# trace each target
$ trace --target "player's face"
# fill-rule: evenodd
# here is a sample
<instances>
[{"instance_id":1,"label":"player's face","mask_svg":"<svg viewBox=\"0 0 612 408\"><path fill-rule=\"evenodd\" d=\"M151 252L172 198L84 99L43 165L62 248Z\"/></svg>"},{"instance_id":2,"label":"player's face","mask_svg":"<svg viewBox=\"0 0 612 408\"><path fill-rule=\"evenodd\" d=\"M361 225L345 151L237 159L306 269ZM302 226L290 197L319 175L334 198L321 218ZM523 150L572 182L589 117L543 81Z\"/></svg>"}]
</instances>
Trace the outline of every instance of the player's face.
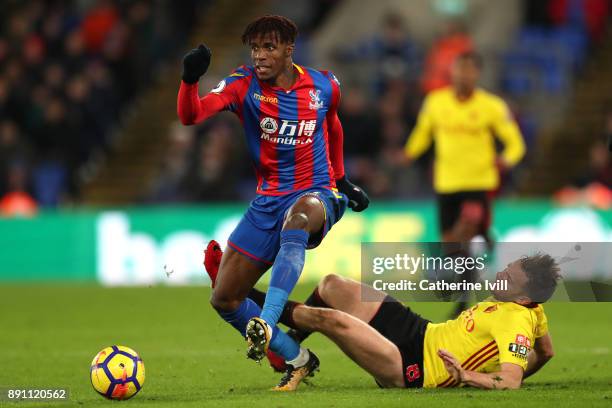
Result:
<instances>
[{"instance_id":1,"label":"player's face","mask_svg":"<svg viewBox=\"0 0 612 408\"><path fill-rule=\"evenodd\" d=\"M453 86L455 89L463 93L469 93L476 87L480 74L480 70L476 63L471 59L467 58L457 59L452 66L451 74Z\"/></svg>"},{"instance_id":2,"label":"player's face","mask_svg":"<svg viewBox=\"0 0 612 408\"><path fill-rule=\"evenodd\" d=\"M293 45L284 43L279 41L277 36L273 34L267 34L251 39L250 42L251 56L257 77L261 80L268 81L277 77L285 68L291 57Z\"/></svg>"},{"instance_id":3,"label":"player's face","mask_svg":"<svg viewBox=\"0 0 612 408\"><path fill-rule=\"evenodd\" d=\"M519 303L529 303L530 301L525 291L528 281L528 277L521 265L520 259L507 265L507 267L502 271L497 273L496 277L496 281L507 281L507 290L492 290L492 293L497 300L510 302L511 301Z\"/></svg>"}]
</instances>

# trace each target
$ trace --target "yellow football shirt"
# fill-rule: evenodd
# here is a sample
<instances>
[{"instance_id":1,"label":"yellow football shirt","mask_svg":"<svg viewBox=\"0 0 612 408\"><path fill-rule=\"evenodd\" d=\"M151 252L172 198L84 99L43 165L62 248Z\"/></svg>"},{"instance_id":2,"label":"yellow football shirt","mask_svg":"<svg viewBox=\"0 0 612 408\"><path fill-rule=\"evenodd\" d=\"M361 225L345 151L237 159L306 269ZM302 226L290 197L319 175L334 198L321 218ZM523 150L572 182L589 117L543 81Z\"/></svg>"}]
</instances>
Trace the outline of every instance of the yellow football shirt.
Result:
<instances>
[{"instance_id":1,"label":"yellow football shirt","mask_svg":"<svg viewBox=\"0 0 612 408\"><path fill-rule=\"evenodd\" d=\"M499 176L496 166L495 135L503 143L504 149L501 155L507 165L513 166L519 162L525 153L525 146L520 131L505 102L500 98L478 87L469 99L462 101L458 100L452 88L448 87L429 93L425 99L415 127L406 144L405 151L408 157L416 158L423 154L435 139L434 180L434 189L439 193L450 193L482 190L487 191L496 189L499 184Z\"/></svg>"},{"instance_id":2,"label":"yellow football shirt","mask_svg":"<svg viewBox=\"0 0 612 408\"><path fill-rule=\"evenodd\" d=\"M423 368L424 372L424 387L451 387L457 385L445 368L442 360L438 357L437 352L441 348L447 350L455 356L465 369L480 372L493 372L499 370L501 363L513 363L527 369L527 356L536 339L548 333L547 319L541 304L531 308L511 302L501 302L491 299L479 303L464 312L456 319L437 324L429 323L425 332Z\"/></svg>"}]
</instances>

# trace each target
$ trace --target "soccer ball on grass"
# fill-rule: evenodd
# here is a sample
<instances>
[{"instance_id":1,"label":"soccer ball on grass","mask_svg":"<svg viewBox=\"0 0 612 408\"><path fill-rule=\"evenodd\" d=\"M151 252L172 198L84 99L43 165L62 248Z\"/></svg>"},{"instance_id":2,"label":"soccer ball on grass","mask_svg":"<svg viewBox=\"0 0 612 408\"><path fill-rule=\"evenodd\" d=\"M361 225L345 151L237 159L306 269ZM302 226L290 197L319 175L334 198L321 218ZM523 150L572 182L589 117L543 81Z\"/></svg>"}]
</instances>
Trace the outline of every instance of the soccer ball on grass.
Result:
<instances>
[{"instance_id":1,"label":"soccer ball on grass","mask_svg":"<svg viewBox=\"0 0 612 408\"><path fill-rule=\"evenodd\" d=\"M101 350L94 358L91 364L90 373L91 382L94 389L105 398L117 400L123 400L131 398L142 388L145 378L145 371L143 362L137 353L130 348L123 346L116 346L114 345Z\"/></svg>"}]
</instances>

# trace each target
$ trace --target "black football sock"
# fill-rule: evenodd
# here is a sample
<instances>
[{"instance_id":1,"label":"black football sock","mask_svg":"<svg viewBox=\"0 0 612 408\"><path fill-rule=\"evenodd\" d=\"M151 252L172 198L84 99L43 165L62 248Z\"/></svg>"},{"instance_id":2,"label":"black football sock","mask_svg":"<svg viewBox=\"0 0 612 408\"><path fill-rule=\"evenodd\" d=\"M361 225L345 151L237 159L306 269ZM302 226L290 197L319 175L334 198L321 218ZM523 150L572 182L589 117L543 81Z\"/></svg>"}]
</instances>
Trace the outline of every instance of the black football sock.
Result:
<instances>
[{"instance_id":1,"label":"black football sock","mask_svg":"<svg viewBox=\"0 0 612 408\"><path fill-rule=\"evenodd\" d=\"M254 301L260 308L262 308L264 304L266 295L265 293L253 288L249 293L247 297Z\"/></svg>"},{"instance_id":2,"label":"black football sock","mask_svg":"<svg viewBox=\"0 0 612 408\"><path fill-rule=\"evenodd\" d=\"M330 308L330 307L321 297L318 290L318 285L313 291L311 295L308 297L304 303L305 305L313 307Z\"/></svg>"},{"instance_id":3,"label":"black football sock","mask_svg":"<svg viewBox=\"0 0 612 408\"><path fill-rule=\"evenodd\" d=\"M306 300L304 304L308 306L312 307L331 308L321 297L318 290L316 286L312 293ZM288 331L288 335L293 338L299 343L301 343L312 334L312 332L304 330L292 328L292 329Z\"/></svg>"}]
</instances>

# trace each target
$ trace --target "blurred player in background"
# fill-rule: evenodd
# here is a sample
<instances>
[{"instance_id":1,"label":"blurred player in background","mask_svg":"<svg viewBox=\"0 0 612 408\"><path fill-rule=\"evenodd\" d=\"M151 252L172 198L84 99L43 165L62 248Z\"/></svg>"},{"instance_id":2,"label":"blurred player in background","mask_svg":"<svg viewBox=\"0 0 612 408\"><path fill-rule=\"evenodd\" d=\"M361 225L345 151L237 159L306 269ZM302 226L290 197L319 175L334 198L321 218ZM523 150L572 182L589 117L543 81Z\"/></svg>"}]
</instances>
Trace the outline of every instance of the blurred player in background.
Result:
<instances>
[{"instance_id":1,"label":"blurred player in background","mask_svg":"<svg viewBox=\"0 0 612 408\"><path fill-rule=\"evenodd\" d=\"M357 282L334 275L327 275L304 304L288 301L280 321L292 328L292 336L302 341L313 332L321 332L332 340L355 362L374 377L377 383L384 388L452 387L465 385L487 389L520 388L523 379L535 373L553 357L554 352L546 315L541 304L549 300L556 288L559 277L559 266L553 258L543 253L517 259L496 275L496 280L508 282L506 290L492 290L492 296L465 311L457 318L441 323L431 323L383 292ZM217 243L211 240L206 251L204 264L207 272L214 282L220 251ZM258 303L262 294L254 288L248 296Z\"/></svg>"},{"instance_id":2,"label":"blurred player in background","mask_svg":"<svg viewBox=\"0 0 612 408\"><path fill-rule=\"evenodd\" d=\"M477 86L482 67L482 58L474 52L466 52L457 57L452 67L452 85L429 93L424 100L416 125L406 144L403 158L404 164L409 164L420 156L435 142L434 175L434 189L437 193L439 225L442 242L460 244L456 255L465 256L470 241L477 236L482 236L488 244L492 243L488 230L491 223L491 195L500 185L500 173L516 165L525 154L525 147L521 133L506 104L502 99ZM463 295L461 301L457 303L456 316L467 306L467 300ZM475 281L474 270L467 270L460 279ZM496 153L495 136L505 146L500 155Z\"/></svg>"},{"instance_id":3,"label":"blurred player in background","mask_svg":"<svg viewBox=\"0 0 612 408\"><path fill-rule=\"evenodd\" d=\"M367 195L345 177L343 159L343 131L337 115L340 93L339 82L331 72L315 70L294 64L292 58L298 29L292 21L282 16L265 16L249 24L242 35L242 42L250 47L253 65L238 68L201 99L198 94L198 80L207 71L211 58L211 51L202 44L184 57L182 80L178 96L178 114L183 124L190 125L200 123L220 111L229 110L239 117L244 127L248 148L256 170L257 182L257 195L237 227L229 237L227 250L223 255L211 301L220 316L247 338L248 346L247 356L257 361L262 360L269 348L287 360L287 372L275 390L294 390L303 378L312 374L319 366L318 358L276 327L287 300L303 269L305 250L319 245L327 232L342 216L347 205L355 211L363 211L370 204ZM272 272L269 288L262 308L246 296L256 283L271 266Z\"/></svg>"}]
</instances>

